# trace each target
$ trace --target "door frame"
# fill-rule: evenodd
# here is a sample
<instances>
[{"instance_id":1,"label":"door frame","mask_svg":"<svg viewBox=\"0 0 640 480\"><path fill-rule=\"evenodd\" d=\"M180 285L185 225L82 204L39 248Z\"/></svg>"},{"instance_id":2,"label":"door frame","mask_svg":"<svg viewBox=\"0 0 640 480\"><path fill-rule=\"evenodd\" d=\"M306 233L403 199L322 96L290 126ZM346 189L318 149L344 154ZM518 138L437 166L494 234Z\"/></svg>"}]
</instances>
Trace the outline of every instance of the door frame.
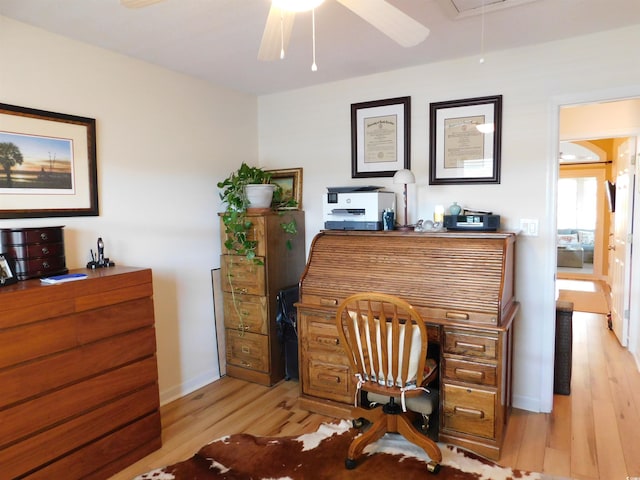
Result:
<instances>
[{"instance_id":1,"label":"door frame","mask_svg":"<svg viewBox=\"0 0 640 480\"><path fill-rule=\"evenodd\" d=\"M546 221L543 225L547 232L554 232L557 224L557 183L559 176L559 167L558 148L560 141L560 109L566 106L636 99L640 98L640 85L630 85L611 89L599 90L576 94L568 94L551 97L549 109L550 115L550 141L547 159L547 178ZM554 235L548 235L545 244L547 256L545 275L552 280L544 293L544 304L550 321L542 323L540 333L546 346L543 357L554 359L555 333L556 271L556 239ZM640 369L640 300L633 301L633 291L630 317L631 317L629 350L633 355L637 365ZM552 360L546 369L541 369L541 399L542 407L551 411L553 406L553 389L554 367ZM640 255L634 255L631 262L632 278L640 278ZM639 136L640 132L627 131L621 132L603 132L602 137L617 136ZM636 223L637 227L633 234L633 243L640 246L640 223ZM640 203L636 203L634 215L636 220L640 220ZM636 188L636 201L640 195ZM638 172L638 164L636 160L636 172ZM636 281L635 288L640 287Z\"/></svg>"}]
</instances>

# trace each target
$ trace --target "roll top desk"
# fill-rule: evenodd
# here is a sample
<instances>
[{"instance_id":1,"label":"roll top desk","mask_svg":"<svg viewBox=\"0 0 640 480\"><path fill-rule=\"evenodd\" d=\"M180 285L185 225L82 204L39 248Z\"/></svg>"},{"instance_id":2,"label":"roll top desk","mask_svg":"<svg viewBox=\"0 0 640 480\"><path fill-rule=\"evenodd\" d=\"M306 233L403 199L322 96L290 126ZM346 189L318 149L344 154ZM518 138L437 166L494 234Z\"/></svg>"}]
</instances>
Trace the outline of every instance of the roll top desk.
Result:
<instances>
[{"instance_id":1,"label":"roll top desk","mask_svg":"<svg viewBox=\"0 0 640 480\"><path fill-rule=\"evenodd\" d=\"M439 440L465 447L489 458L498 459L511 406L513 322L520 305L515 301L514 280L516 234L508 232L444 232L430 233L387 231L322 231L313 239L305 271L300 279L300 300L297 306L300 354L301 403L306 409L343 418L348 413L356 395L356 382L337 336L335 314L337 305L350 294L362 291L376 291L397 295L412 304L424 318L429 331L429 342L439 345L440 375Z\"/></svg>"}]
</instances>

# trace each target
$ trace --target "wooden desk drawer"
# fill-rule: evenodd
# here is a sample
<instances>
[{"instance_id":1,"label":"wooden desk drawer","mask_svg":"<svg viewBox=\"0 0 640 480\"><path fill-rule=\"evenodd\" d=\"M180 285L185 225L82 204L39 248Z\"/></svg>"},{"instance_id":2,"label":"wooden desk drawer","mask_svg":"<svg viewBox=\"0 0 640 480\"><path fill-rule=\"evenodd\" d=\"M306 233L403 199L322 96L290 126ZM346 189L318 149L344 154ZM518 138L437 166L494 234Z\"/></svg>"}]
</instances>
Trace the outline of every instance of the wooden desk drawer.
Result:
<instances>
[{"instance_id":1,"label":"wooden desk drawer","mask_svg":"<svg viewBox=\"0 0 640 480\"><path fill-rule=\"evenodd\" d=\"M451 380L489 386L497 386L497 366L466 361L457 359L444 357L441 364L441 372L444 372L444 377Z\"/></svg>"},{"instance_id":2,"label":"wooden desk drawer","mask_svg":"<svg viewBox=\"0 0 640 480\"><path fill-rule=\"evenodd\" d=\"M334 352L344 355L344 350L339 341L337 327L332 323L328 323L317 317L306 317L305 332L304 340L307 350L314 351Z\"/></svg>"},{"instance_id":3,"label":"wooden desk drawer","mask_svg":"<svg viewBox=\"0 0 640 480\"><path fill-rule=\"evenodd\" d=\"M234 255L223 255L221 258L221 273L222 287L223 291L228 292L234 291L237 294L265 295L265 266L255 264L252 260L248 260L246 257Z\"/></svg>"},{"instance_id":4,"label":"wooden desk drawer","mask_svg":"<svg viewBox=\"0 0 640 480\"><path fill-rule=\"evenodd\" d=\"M226 353L227 363L233 365L264 372L269 372L268 345L268 337L260 334L240 332L232 329L226 329Z\"/></svg>"},{"instance_id":5,"label":"wooden desk drawer","mask_svg":"<svg viewBox=\"0 0 640 480\"><path fill-rule=\"evenodd\" d=\"M442 424L444 428L467 434L475 435L491 439L495 438L495 413L496 395L495 391L490 391L448 384L443 384L442 394L443 413Z\"/></svg>"},{"instance_id":6,"label":"wooden desk drawer","mask_svg":"<svg viewBox=\"0 0 640 480\"><path fill-rule=\"evenodd\" d=\"M498 338L497 334L479 330L473 330L451 329L445 328L443 336L443 352L447 353L494 360L497 359L498 347Z\"/></svg>"},{"instance_id":7,"label":"wooden desk drawer","mask_svg":"<svg viewBox=\"0 0 640 480\"><path fill-rule=\"evenodd\" d=\"M314 396L346 403L352 403L354 400L351 395L349 386L351 377L350 368L346 365L341 364L340 359L332 356L320 356L309 359L304 366L307 370L305 374L306 381L303 386L303 393Z\"/></svg>"},{"instance_id":8,"label":"wooden desk drawer","mask_svg":"<svg viewBox=\"0 0 640 480\"><path fill-rule=\"evenodd\" d=\"M249 295L235 295L235 301L232 295L224 295L224 323L227 328L256 333L267 334L268 330L267 297Z\"/></svg>"}]
</instances>

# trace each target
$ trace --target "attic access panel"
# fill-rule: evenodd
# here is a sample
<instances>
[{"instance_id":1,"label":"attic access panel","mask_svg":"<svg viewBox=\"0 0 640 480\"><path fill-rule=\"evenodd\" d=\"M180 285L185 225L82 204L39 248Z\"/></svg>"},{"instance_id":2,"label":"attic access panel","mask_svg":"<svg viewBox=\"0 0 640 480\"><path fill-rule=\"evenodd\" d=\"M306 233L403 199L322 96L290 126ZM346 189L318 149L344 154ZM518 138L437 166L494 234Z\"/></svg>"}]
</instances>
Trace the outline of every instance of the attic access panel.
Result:
<instances>
[{"instance_id":1,"label":"attic access panel","mask_svg":"<svg viewBox=\"0 0 640 480\"><path fill-rule=\"evenodd\" d=\"M518 6L526 3L530 3L539 0L438 0L442 7L454 18L462 18L476 15L480 15L484 12L486 13L497 10Z\"/></svg>"}]
</instances>

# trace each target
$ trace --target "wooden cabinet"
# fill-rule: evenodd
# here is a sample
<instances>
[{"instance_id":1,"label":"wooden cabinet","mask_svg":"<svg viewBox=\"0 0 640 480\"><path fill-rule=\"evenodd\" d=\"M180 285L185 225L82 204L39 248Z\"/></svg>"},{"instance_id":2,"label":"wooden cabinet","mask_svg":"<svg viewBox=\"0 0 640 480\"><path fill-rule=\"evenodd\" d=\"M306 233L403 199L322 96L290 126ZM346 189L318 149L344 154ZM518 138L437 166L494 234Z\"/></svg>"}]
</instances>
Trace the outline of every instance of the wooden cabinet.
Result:
<instances>
[{"instance_id":1,"label":"wooden cabinet","mask_svg":"<svg viewBox=\"0 0 640 480\"><path fill-rule=\"evenodd\" d=\"M227 375L267 385L271 385L284 378L284 362L283 347L277 335L276 314L276 296L281 289L298 284L305 262L304 211L269 212L265 213L249 213L248 218L252 224L249 239L257 241L256 254L260 264L229 252L224 245L226 238L222 221L220 222L222 237L221 276L222 282L226 347ZM295 220L298 232L294 237L283 231L280 224ZM286 245L290 239L291 249Z\"/></svg>"},{"instance_id":2,"label":"wooden cabinet","mask_svg":"<svg viewBox=\"0 0 640 480\"><path fill-rule=\"evenodd\" d=\"M300 356L301 406L320 413L342 417L350 410L356 396L356 382L342 347L338 342L335 314L337 305L349 295L361 291L375 291L394 294L409 301L427 321L429 342L440 344L440 439L464 447L493 459L498 459L511 405L512 324L518 308L514 293L515 234L502 232L488 233L347 232L324 231L314 238L305 271L301 279L300 301L298 305L298 328L300 340Z\"/></svg>"},{"instance_id":3,"label":"wooden cabinet","mask_svg":"<svg viewBox=\"0 0 640 480\"><path fill-rule=\"evenodd\" d=\"M2 478L52 479L105 479L161 446L161 437L151 270L116 267L86 272L88 279L54 285L42 285L39 280L27 280L1 289L0 342L0 384L3 392L0 398L0 461Z\"/></svg>"}]
</instances>

